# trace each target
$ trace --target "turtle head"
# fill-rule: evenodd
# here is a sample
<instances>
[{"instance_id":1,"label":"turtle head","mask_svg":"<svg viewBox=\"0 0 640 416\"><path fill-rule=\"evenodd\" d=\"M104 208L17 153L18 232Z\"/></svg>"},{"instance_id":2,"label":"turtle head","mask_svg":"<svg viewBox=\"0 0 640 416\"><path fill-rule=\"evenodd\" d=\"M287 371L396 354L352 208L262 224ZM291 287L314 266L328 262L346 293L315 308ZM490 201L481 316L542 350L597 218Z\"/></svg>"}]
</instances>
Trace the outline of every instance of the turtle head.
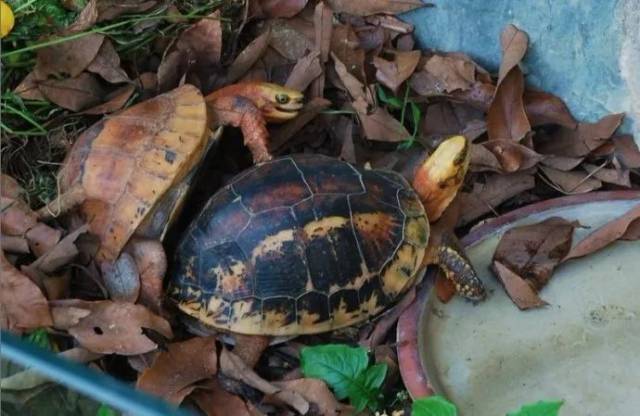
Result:
<instances>
[{"instance_id":1,"label":"turtle head","mask_svg":"<svg viewBox=\"0 0 640 416\"><path fill-rule=\"evenodd\" d=\"M303 106L303 94L299 91L276 84L264 82L259 82L254 84L254 88L245 96L253 101L256 106L260 109L266 121L275 123L287 121L295 117Z\"/></svg>"},{"instance_id":2,"label":"turtle head","mask_svg":"<svg viewBox=\"0 0 640 416\"><path fill-rule=\"evenodd\" d=\"M436 221L454 198L463 182L469 166L470 156L470 145L465 137L458 135L446 139L435 150L416 170L413 181L413 186L423 203L428 217L431 222Z\"/></svg>"}]
</instances>

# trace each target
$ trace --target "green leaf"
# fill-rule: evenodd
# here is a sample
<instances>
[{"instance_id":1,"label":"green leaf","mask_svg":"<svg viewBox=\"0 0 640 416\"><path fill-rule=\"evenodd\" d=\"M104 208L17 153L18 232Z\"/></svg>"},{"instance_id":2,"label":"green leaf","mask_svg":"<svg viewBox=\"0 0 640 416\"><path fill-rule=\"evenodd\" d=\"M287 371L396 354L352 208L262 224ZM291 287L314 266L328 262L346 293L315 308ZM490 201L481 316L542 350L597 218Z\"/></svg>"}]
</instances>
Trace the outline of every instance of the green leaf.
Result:
<instances>
[{"instance_id":1,"label":"green leaf","mask_svg":"<svg viewBox=\"0 0 640 416\"><path fill-rule=\"evenodd\" d=\"M394 109L401 109L403 106L402 101L397 97L392 95L388 95L384 89L384 88L379 85L377 87L378 99L385 104Z\"/></svg>"},{"instance_id":2,"label":"green leaf","mask_svg":"<svg viewBox=\"0 0 640 416\"><path fill-rule=\"evenodd\" d=\"M412 407L412 416L457 416L457 411L455 406L443 397L438 395L419 399L413 402Z\"/></svg>"},{"instance_id":3,"label":"green leaf","mask_svg":"<svg viewBox=\"0 0 640 416\"><path fill-rule=\"evenodd\" d=\"M50 340L48 332L44 328L40 328L33 331L27 336L26 341L36 345L44 349L53 350L53 347Z\"/></svg>"},{"instance_id":4,"label":"green leaf","mask_svg":"<svg viewBox=\"0 0 640 416\"><path fill-rule=\"evenodd\" d=\"M366 405L372 410L376 410L378 405L378 399L381 394L380 387L385 379L388 367L386 363L379 363L368 368L359 374L357 378L353 382L348 385L348 394L351 404L355 407L357 412L361 412Z\"/></svg>"},{"instance_id":5,"label":"green leaf","mask_svg":"<svg viewBox=\"0 0 640 416\"><path fill-rule=\"evenodd\" d=\"M507 416L557 416L560 408L565 401L559 400L557 401L539 401L535 403L526 404L521 407L520 410L508 413Z\"/></svg>"},{"instance_id":6,"label":"green leaf","mask_svg":"<svg viewBox=\"0 0 640 416\"><path fill-rule=\"evenodd\" d=\"M414 138L416 136L420 121L421 117L421 111L419 107L415 102L411 101L410 100L410 105L412 117L413 133Z\"/></svg>"},{"instance_id":7,"label":"green leaf","mask_svg":"<svg viewBox=\"0 0 640 416\"><path fill-rule=\"evenodd\" d=\"M108 406L104 404L103 403L97 411L96 416L118 416L118 413L114 410Z\"/></svg>"},{"instance_id":8,"label":"green leaf","mask_svg":"<svg viewBox=\"0 0 640 416\"><path fill-rule=\"evenodd\" d=\"M319 378L325 381L334 391L339 400L346 398L349 394L348 389L350 384L353 384L359 374L367 368L368 362L368 358L366 350L361 347L350 347L343 345L333 344L305 347L301 351L301 368L305 377Z\"/></svg>"}]
</instances>

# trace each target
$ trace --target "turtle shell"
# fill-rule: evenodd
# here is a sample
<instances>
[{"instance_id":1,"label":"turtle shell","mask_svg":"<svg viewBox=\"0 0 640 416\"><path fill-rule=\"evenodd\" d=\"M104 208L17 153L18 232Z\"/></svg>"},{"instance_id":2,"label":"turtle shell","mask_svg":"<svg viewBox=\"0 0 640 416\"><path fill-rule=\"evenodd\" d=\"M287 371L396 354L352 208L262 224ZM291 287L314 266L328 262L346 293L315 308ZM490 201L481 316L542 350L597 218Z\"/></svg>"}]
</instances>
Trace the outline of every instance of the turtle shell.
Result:
<instances>
[{"instance_id":1,"label":"turtle shell","mask_svg":"<svg viewBox=\"0 0 640 416\"><path fill-rule=\"evenodd\" d=\"M169 293L182 311L215 328L245 334L278 336L317 333L351 325L378 313L412 285L422 262L429 235L429 224L420 200L405 180L397 173L372 170L362 171L343 161L318 155L285 157L259 165L241 174L212 197L184 234L177 249Z\"/></svg>"},{"instance_id":2,"label":"turtle shell","mask_svg":"<svg viewBox=\"0 0 640 416\"><path fill-rule=\"evenodd\" d=\"M207 147L207 112L204 99L198 89L189 84L131 107L118 114L106 117L91 127L80 136L68 154L60 174L60 185L63 192L77 186L83 187L86 198L80 208L80 212L87 222L90 231L100 237L101 245L96 257L100 260L114 260L139 226L151 214L158 203L169 190L191 173Z\"/></svg>"}]
</instances>

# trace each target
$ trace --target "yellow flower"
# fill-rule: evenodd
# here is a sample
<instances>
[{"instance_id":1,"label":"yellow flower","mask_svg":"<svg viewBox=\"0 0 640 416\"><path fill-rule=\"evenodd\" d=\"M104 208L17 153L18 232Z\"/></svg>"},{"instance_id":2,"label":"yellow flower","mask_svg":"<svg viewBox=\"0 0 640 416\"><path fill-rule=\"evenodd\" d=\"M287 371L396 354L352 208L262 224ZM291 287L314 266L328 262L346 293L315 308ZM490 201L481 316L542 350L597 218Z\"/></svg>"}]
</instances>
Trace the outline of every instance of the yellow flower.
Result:
<instances>
[{"instance_id":1,"label":"yellow flower","mask_svg":"<svg viewBox=\"0 0 640 416\"><path fill-rule=\"evenodd\" d=\"M4 1L0 1L0 38L5 37L12 29L14 25L14 16L12 11L10 7Z\"/></svg>"}]
</instances>

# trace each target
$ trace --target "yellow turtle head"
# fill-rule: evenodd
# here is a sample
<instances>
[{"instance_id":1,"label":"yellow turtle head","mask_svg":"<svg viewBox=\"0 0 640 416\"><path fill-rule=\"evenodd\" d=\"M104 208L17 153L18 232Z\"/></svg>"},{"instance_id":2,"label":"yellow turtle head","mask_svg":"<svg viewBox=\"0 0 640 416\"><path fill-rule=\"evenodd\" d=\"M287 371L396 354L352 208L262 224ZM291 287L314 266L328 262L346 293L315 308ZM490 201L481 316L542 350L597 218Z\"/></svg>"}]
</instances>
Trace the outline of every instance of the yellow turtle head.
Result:
<instances>
[{"instance_id":1,"label":"yellow turtle head","mask_svg":"<svg viewBox=\"0 0 640 416\"><path fill-rule=\"evenodd\" d=\"M470 146L468 140L462 136L453 136L443 141L429 157L418 167L413 180L413 186L424 204L430 222L436 221L454 198L463 182L469 166L470 158Z\"/></svg>"},{"instance_id":2,"label":"yellow turtle head","mask_svg":"<svg viewBox=\"0 0 640 416\"><path fill-rule=\"evenodd\" d=\"M255 89L251 95L251 99L261 111L266 121L274 123L287 121L295 117L303 106L303 94L299 91L272 83L262 82L253 84Z\"/></svg>"}]
</instances>

